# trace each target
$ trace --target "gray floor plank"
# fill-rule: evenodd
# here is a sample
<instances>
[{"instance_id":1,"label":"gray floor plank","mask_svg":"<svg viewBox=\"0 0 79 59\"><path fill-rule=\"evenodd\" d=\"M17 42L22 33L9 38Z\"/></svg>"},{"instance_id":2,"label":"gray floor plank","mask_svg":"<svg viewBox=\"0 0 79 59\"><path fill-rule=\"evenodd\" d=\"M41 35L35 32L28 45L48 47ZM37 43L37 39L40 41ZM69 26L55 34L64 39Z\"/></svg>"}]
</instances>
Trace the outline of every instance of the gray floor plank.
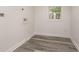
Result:
<instances>
[{"instance_id":1,"label":"gray floor plank","mask_svg":"<svg viewBox=\"0 0 79 59\"><path fill-rule=\"evenodd\" d=\"M27 42L26 42L21 46L14 51L15 52L77 52L77 50L70 39L70 38L54 37L55 36L51 37L53 36L44 36L40 35L36 35L34 36Z\"/></svg>"}]
</instances>

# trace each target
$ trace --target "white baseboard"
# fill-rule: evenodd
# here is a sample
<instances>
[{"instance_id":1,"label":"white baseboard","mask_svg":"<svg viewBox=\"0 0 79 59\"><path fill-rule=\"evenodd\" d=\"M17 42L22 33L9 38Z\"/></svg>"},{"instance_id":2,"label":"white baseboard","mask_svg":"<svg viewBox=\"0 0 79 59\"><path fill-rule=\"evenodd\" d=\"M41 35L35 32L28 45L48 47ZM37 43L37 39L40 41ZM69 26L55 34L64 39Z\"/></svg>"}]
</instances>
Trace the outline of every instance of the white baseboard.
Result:
<instances>
[{"instance_id":1,"label":"white baseboard","mask_svg":"<svg viewBox=\"0 0 79 59\"><path fill-rule=\"evenodd\" d=\"M30 39L34 34L32 34L30 35L26 38L20 42L16 44L6 51L7 52L12 52L17 48Z\"/></svg>"},{"instance_id":2,"label":"white baseboard","mask_svg":"<svg viewBox=\"0 0 79 59\"><path fill-rule=\"evenodd\" d=\"M76 41L72 38L71 37L72 42L75 46L78 51L79 51L79 47Z\"/></svg>"},{"instance_id":3,"label":"white baseboard","mask_svg":"<svg viewBox=\"0 0 79 59\"><path fill-rule=\"evenodd\" d=\"M46 33L38 33L36 32L33 34L37 35L41 35L52 36L63 37L67 38L71 38L71 36L67 36L63 34L56 34L52 33L54 34Z\"/></svg>"},{"instance_id":4,"label":"white baseboard","mask_svg":"<svg viewBox=\"0 0 79 59\"><path fill-rule=\"evenodd\" d=\"M26 38L20 42L16 44L6 51L4 52L12 52L17 48L27 41L33 36L37 33L34 33L30 35ZM74 41L71 37L71 39L73 43L79 52L79 47L75 40Z\"/></svg>"}]
</instances>

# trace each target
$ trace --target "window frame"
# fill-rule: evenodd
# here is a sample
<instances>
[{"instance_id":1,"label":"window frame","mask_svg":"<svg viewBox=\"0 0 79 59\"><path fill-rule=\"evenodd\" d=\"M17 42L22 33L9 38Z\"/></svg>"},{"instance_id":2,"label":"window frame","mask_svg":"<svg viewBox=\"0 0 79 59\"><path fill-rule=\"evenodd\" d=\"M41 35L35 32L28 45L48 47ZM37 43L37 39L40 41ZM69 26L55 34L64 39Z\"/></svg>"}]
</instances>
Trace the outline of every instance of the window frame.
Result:
<instances>
[{"instance_id":1,"label":"window frame","mask_svg":"<svg viewBox=\"0 0 79 59\"><path fill-rule=\"evenodd\" d=\"M61 7L60 18L61 19L55 19L57 18L53 19L50 19L49 16L49 8L52 7L56 7L54 6L48 6L48 19L54 21L58 21L62 20L63 11L62 13L63 9L63 7L59 6Z\"/></svg>"}]
</instances>

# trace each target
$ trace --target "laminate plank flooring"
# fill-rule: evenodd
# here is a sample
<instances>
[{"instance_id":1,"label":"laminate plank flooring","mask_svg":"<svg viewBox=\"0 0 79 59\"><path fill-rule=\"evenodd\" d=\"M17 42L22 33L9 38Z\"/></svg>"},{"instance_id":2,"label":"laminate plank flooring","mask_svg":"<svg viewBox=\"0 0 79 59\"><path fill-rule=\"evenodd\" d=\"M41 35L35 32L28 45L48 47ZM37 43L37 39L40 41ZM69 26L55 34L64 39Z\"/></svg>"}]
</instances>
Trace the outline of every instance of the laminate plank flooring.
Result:
<instances>
[{"instance_id":1,"label":"laminate plank flooring","mask_svg":"<svg viewBox=\"0 0 79 59\"><path fill-rule=\"evenodd\" d=\"M36 35L34 36L27 42L26 42L15 50L13 51L16 52L77 52L77 50L72 42L70 38L64 38L60 37L48 36L40 35Z\"/></svg>"}]
</instances>

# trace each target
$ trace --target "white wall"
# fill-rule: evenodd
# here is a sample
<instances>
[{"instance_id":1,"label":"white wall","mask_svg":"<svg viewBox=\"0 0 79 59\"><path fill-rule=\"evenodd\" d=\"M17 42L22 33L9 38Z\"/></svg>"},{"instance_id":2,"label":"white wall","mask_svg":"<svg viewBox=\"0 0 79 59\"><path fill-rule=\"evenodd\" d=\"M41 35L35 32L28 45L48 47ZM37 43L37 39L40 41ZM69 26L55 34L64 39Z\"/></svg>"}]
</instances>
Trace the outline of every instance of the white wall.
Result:
<instances>
[{"instance_id":1,"label":"white wall","mask_svg":"<svg viewBox=\"0 0 79 59\"><path fill-rule=\"evenodd\" d=\"M71 8L69 7L63 7L62 10L62 14L63 12L62 16L63 16L62 20L58 21L50 21L48 18L48 14L47 10L48 11L47 7L43 6L45 7L38 6L40 7L0 7L0 12L4 13L5 14L4 17L0 17L0 51L5 51L9 49L18 43L26 38L26 41L28 37L32 34L33 34L34 30L34 27L35 29L35 33L38 34L55 36L66 37L70 37L70 24ZM25 22L24 23L23 18L27 18L27 22ZM22 12L21 8L22 8L26 9ZM35 21L34 19L35 17ZM34 26L35 24L35 27Z\"/></svg>"},{"instance_id":2,"label":"white wall","mask_svg":"<svg viewBox=\"0 0 79 59\"><path fill-rule=\"evenodd\" d=\"M79 51L79 7L78 6L76 7L72 7L72 34L71 32L72 36L72 39Z\"/></svg>"},{"instance_id":3,"label":"white wall","mask_svg":"<svg viewBox=\"0 0 79 59\"><path fill-rule=\"evenodd\" d=\"M24 40L25 36L27 41L27 37L33 33L34 27L34 22L33 11L33 7L23 7L24 8L26 9L22 12L21 8L23 8L21 7L0 7L0 12L4 13L5 14L4 17L0 17L0 51L5 51L9 49L16 44L23 40ZM27 18L27 22L25 22L24 23L23 18Z\"/></svg>"},{"instance_id":4,"label":"white wall","mask_svg":"<svg viewBox=\"0 0 79 59\"><path fill-rule=\"evenodd\" d=\"M71 23L70 25L71 16L70 18L71 14L71 7L65 7L67 6L63 7L62 8L62 19L59 21L51 21L48 17L48 7L46 6L38 6L40 7L36 7L35 10L35 34L49 35L54 36L67 37L71 37L70 31L70 27Z\"/></svg>"}]
</instances>

